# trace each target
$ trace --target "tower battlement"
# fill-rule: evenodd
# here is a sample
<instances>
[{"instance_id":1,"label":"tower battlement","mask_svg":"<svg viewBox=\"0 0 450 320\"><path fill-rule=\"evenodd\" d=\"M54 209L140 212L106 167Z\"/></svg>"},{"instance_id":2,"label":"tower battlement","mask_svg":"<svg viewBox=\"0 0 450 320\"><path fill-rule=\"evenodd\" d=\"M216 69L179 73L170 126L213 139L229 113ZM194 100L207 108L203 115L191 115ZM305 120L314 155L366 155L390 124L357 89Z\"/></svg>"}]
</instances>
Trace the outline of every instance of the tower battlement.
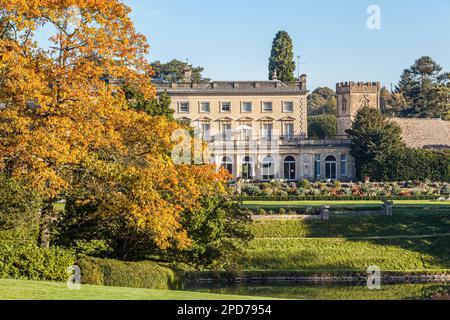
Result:
<instances>
[{"instance_id":1,"label":"tower battlement","mask_svg":"<svg viewBox=\"0 0 450 320\"><path fill-rule=\"evenodd\" d=\"M338 136L347 137L346 130L350 128L357 113L362 107L370 107L378 109L380 108L380 98L381 82L342 82L336 84L337 104Z\"/></svg>"},{"instance_id":2,"label":"tower battlement","mask_svg":"<svg viewBox=\"0 0 450 320\"><path fill-rule=\"evenodd\" d=\"M374 93L378 92L381 88L381 83L379 82L356 82L350 81L352 82L341 82L336 84L336 93L338 94L355 93L363 93L365 92L370 93Z\"/></svg>"}]
</instances>

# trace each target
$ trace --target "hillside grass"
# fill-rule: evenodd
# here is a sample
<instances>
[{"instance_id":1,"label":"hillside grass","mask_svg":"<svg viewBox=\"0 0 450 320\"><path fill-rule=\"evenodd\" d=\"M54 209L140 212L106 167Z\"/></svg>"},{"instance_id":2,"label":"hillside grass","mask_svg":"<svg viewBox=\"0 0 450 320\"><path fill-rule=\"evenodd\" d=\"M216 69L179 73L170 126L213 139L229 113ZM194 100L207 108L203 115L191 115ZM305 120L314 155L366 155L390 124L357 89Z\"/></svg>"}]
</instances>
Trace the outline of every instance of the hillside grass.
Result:
<instances>
[{"instance_id":1,"label":"hillside grass","mask_svg":"<svg viewBox=\"0 0 450 320\"><path fill-rule=\"evenodd\" d=\"M22 280L12 280L0 279L0 300L260 300L265 298L257 297L205 293L203 293L163 290L139 289L133 288L109 287L86 285L82 285L81 290L72 290L68 289L65 283L53 282L45 282Z\"/></svg>"},{"instance_id":2,"label":"hillside grass","mask_svg":"<svg viewBox=\"0 0 450 320\"><path fill-rule=\"evenodd\" d=\"M372 265L376 265L385 271L403 271L450 270L450 209L395 209L392 217L379 216L375 217L359 216L334 216L328 221L278 221L256 222L251 227L255 238L247 249L241 260L242 267L246 270L262 271L266 270L305 271L355 271L362 272ZM424 238L418 238L425 235L429 236Z\"/></svg>"},{"instance_id":3,"label":"hillside grass","mask_svg":"<svg viewBox=\"0 0 450 320\"><path fill-rule=\"evenodd\" d=\"M355 241L343 239L279 239L271 240L257 239L252 242L242 260L243 269L256 271L269 270L316 271L354 271L363 272L370 266L375 265L386 271L403 271L408 272L417 271L450 269L450 236L434 239L381 240L371 241Z\"/></svg>"},{"instance_id":4,"label":"hillside grass","mask_svg":"<svg viewBox=\"0 0 450 320\"><path fill-rule=\"evenodd\" d=\"M307 221L292 220L278 221L258 221L253 223L251 227L252 232L256 238L333 238L378 237L405 236L443 234L450 233L450 210L446 209L434 209L430 210L418 209L394 209L394 215L389 217L385 216L332 216L330 221L326 222L317 220Z\"/></svg>"}]
</instances>

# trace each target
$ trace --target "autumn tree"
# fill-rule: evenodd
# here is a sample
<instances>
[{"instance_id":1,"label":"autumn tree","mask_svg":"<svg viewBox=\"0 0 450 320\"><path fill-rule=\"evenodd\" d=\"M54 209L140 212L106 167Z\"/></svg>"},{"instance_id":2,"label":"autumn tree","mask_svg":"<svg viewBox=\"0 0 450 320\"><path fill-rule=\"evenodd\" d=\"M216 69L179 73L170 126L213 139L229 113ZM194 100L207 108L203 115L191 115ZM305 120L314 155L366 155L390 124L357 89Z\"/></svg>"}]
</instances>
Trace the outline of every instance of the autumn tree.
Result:
<instances>
[{"instance_id":1,"label":"autumn tree","mask_svg":"<svg viewBox=\"0 0 450 320\"><path fill-rule=\"evenodd\" d=\"M146 243L161 250L187 249L194 240L181 220L183 213L202 209L201 199L210 195L226 196L225 182L227 177L210 166L175 165L169 155L177 141L171 141L171 133L181 127L166 117L151 117L149 113L131 108L123 88L129 88L145 99L155 98L155 88L150 84L152 70L145 58L149 47L144 37L136 32L129 16L130 9L118 0L108 1L67 0L57 1L1 0L1 15L8 32L2 32L0 75L0 151L2 172L15 179L26 179L43 200L41 211L41 245L50 246L50 221L58 222L62 217L55 217L53 203L62 197L74 199L77 205L91 205L95 216L110 222L110 231L121 232L127 229L130 241L140 234L146 234ZM40 48L36 41L35 32L44 27L56 30L50 39L50 48ZM125 258L129 245L124 244L117 249ZM124 229L115 228L114 221L120 221Z\"/></svg>"}]
</instances>

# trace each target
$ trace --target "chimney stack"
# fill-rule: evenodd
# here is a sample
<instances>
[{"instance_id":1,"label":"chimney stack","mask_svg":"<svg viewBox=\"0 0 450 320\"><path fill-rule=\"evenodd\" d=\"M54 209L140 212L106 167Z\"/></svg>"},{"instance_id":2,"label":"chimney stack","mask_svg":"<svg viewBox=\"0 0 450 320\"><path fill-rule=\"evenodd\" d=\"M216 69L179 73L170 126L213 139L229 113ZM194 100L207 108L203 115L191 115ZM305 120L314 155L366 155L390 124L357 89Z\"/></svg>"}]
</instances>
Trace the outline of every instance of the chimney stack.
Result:
<instances>
[{"instance_id":1,"label":"chimney stack","mask_svg":"<svg viewBox=\"0 0 450 320\"><path fill-rule=\"evenodd\" d=\"M183 71L183 82L186 83L191 83L192 81L192 69L188 66L186 66Z\"/></svg>"}]
</instances>

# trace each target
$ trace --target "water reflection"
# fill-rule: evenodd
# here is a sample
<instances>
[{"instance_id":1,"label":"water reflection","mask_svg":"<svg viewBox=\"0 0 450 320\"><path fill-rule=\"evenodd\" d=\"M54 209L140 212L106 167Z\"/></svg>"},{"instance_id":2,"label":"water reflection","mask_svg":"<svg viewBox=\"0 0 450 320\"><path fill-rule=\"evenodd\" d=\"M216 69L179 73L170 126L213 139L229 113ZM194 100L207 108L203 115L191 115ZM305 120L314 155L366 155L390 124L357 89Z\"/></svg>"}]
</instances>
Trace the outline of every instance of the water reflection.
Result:
<instances>
[{"instance_id":1,"label":"water reflection","mask_svg":"<svg viewBox=\"0 0 450 320\"><path fill-rule=\"evenodd\" d=\"M364 285L314 285L292 284L273 284L265 283L263 284L232 284L234 285L194 284L186 285L185 290L190 291L205 292L222 294L269 297L286 299L309 300L406 300L429 299L438 299L447 298L450 291L450 284L405 284L385 285L381 287L381 290L370 290Z\"/></svg>"}]
</instances>

